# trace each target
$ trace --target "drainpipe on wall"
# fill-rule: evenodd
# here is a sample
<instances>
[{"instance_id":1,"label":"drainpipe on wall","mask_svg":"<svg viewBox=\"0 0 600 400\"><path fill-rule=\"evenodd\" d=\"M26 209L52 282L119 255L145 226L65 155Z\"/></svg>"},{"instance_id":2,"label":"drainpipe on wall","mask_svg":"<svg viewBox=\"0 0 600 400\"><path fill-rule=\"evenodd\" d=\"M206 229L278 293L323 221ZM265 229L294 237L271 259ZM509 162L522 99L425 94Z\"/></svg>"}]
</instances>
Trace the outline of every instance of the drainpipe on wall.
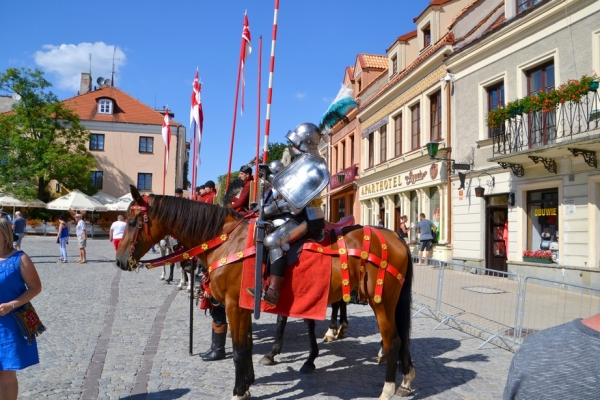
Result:
<instances>
[{"instance_id":1,"label":"drainpipe on wall","mask_svg":"<svg viewBox=\"0 0 600 400\"><path fill-rule=\"evenodd\" d=\"M451 174L452 170L451 165L451 147L452 145L451 140L452 136L451 131L451 99L452 81L447 82L447 143L448 141L447 147L450 149L447 153L447 202L448 206L447 215L447 240L446 245L451 244L452 238L452 197L451 192L452 188L451 183Z\"/></svg>"},{"instance_id":2,"label":"drainpipe on wall","mask_svg":"<svg viewBox=\"0 0 600 400\"><path fill-rule=\"evenodd\" d=\"M180 125L177 125L176 138L177 136L176 156L175 178L174 182L175 184L175 189L179 187L183 187L183 184L179 185L178 185L179 165L180 164L179 153L180 142L179 131Z\"/></svg>"}]
</instances>

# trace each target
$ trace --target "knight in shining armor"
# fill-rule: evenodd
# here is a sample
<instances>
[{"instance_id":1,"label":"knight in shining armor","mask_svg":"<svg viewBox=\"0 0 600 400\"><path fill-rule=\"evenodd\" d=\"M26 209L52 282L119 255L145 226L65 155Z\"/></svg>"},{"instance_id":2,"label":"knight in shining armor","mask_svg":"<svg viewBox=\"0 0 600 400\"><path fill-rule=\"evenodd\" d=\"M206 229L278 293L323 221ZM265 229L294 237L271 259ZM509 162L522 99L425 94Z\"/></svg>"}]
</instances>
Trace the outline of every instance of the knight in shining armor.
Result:
<instances>
[{"instance_id":1,"label":"knight in shining armor","mask_svg":"<svg viewBox=\"0 0 600 400\"><path fill-rule=\"evenodd\" d=\"M269 165L269 169L272 175L267 179L272 185L271 191L265 191L264 204L260 218L273 224L273 229L265 236L264 245L269 255L271 277L269 287L265 290L263 300L272 307L277 304L281 287L285 279L284 275L287 264L285 253L290 248L289 244L301 238L309 232L318 241L322 240L325 223L324 215L320 206L322 201L317 198L329 182L329 174L325 160L319 155L317 147L323 136L319 127L311 123L303 123L285 136L292 144L290 150L293 160L287 167L283 168L281 162L274 162ZM253 296L255 295L253 287L246 290Z\"/></svg>"}]
</instances>

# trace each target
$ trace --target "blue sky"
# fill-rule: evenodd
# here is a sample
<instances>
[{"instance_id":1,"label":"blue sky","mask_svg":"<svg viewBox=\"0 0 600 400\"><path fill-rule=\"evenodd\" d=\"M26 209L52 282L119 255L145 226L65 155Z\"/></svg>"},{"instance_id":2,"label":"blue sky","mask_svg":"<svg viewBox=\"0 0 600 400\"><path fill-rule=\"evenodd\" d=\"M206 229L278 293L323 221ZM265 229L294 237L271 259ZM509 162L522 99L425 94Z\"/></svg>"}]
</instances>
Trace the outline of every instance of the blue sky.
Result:
<instances>
[{"instance_id":1,"label":"blue sky","mask_svg":"<svg viewBox=\"0 0 600 400\"><path fill-rule=\"evenodd\" d=\"M92 53L92 74L94 83L99 76L109 78L112 66L113 48L117 46L115 85L151 107L161 108L168 105L177 120L189 128L189 111L193 77L198 67L202 84L202 100L204 111L204 127L198 184L227 172L237 71L244 11L248 12L252 41L252 53L247 61L245 111L241 117L238 111L232 169L236 170L255 155L256 144L259 35L263 35L261 99L261 150L265 123L274 0L248 1L196 1L188 0L154 1L108 1L98 2L37 0L28 2L12 1L3 3L3 20L1 24L0 69L19 67L41 68L53 85L52 90L61 100L76 95L80 73L89 71L88 53ZM358 53L383 54L397 37L415 29L413 19L429 4L427 0L385 0L368 2L354 0L302 1L280 0L271 121L270 142L285 142L285 134L303 121L317 123L339 90L345 67L353 64Z\"/></svg>"}]
</instances>

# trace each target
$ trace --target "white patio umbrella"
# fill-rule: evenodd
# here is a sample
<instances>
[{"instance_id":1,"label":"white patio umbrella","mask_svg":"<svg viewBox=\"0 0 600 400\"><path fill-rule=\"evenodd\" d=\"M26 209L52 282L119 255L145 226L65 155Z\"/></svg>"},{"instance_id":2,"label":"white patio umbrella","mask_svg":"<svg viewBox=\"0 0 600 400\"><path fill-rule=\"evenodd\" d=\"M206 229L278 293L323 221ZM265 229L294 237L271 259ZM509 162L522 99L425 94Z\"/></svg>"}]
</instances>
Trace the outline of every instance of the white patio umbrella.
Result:
<instances>
[{"instance_id":1,"label":"white patio umbrella","mask_svg":"<svg viewBox=\"0 0 600 400\"><path fill-rule=\"evenodd\" d=\"M54 200L46 205L46 209L61 210L88 211L106 211L107 207L92 197L85 194L78 190L74 190L66 195Z\"/></svg>"},{"instance_id":2,"label":"white patio umbrella","mask_svg":"<svg viewBox=\"0 0 600 400\"><path fill-rule=\"evenodd\" d=\"M115 201L111 203L107 204L107 206L108 210L113 211L126 211L128 207L133 199L130 193L126 194L127 195L122 196Z\"/></svg>"},{"instance_id":3,"label":"white patio umbrella","mask_svg":"<svg viewBox=\"0 0 600 400\"><path fill-rule=\"evenodd\" d=\"M11 196L6 196L0 193L0 205L5 206L10 206L14 209L12 214L14 219L15 209L16 207L39 208L45 208L47 204L37 199L32 200L28 201L22 201Z\"/></svg>"},{"instance_id":4,"label":"white patio umbrella","mask_svg":"<svg viewBox=\"0 0 600 400\"><path fill-rule=\"evenodd\" d=\"M93 198L103 204L106 205L115 201L117 201L117 198L103 192L97 192L95 195L91 196Z\"/></svg>"}]
</instances>

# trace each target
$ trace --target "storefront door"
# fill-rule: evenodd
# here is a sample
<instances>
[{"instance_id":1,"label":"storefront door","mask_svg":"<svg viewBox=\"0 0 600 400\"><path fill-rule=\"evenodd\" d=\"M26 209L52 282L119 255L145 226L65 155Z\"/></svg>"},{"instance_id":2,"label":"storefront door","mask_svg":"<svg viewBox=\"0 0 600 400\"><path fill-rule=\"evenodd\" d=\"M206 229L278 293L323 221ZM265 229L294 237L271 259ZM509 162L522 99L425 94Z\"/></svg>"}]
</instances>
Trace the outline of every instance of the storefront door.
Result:
<instances>
[{"instance_id":1,"label":"storefront door","mask_svg":"<svg viewBox=\"0 0 600 400\"><path fill-rule=\"evenodd\" d=\"M506 272L507 270L507 237L504 232L508 233L508 224L507 219L508 215L508 211L506 207L501 207L489 206L487 214L486 245L486 268Z\"/></svg>"}]
</instances>

